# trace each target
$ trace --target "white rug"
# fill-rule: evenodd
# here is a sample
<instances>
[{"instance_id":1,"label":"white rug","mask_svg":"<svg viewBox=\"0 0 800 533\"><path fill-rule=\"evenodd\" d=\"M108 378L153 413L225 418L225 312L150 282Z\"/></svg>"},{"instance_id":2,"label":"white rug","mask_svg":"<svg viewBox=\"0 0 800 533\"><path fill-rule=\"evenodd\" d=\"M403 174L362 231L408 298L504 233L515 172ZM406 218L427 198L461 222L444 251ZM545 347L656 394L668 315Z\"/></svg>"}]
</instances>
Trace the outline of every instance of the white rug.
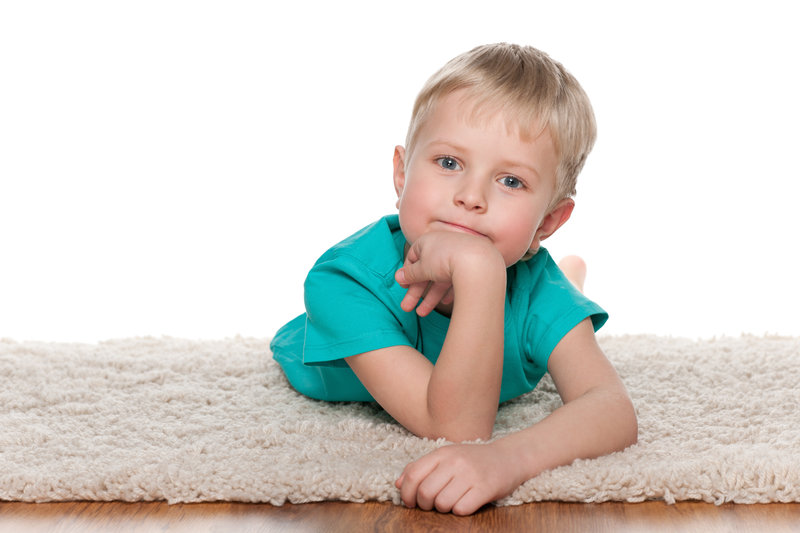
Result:
<instances>
[{"instance_id":1,"label":"white rug","mask_svg":"<svg viewBox=\"0 0 800 533\"><path fill-rule=\"evenodd\" d=\"M112 340L96 345L0 341L0 500L36 501L81 500L167 500L172 503L226 500L279 504L327 500L400 502L393 482L407 463L444 443L414 438L373 405L324 403L304 398L290 388L268 352L268 339L240 338L205 342L166 338ZM698 341L646 336L601 337L601 343L628 386L639 414L640 443L624 452L555 469L527 482L499 505L548 500L592 502L695 499L718 503L799 502L800 493L800 339L748 337ZM551 381L545 380L535 392L501 407L494 435L499 436L536 422L560 404Z\"/></svg>"}]
</instances>

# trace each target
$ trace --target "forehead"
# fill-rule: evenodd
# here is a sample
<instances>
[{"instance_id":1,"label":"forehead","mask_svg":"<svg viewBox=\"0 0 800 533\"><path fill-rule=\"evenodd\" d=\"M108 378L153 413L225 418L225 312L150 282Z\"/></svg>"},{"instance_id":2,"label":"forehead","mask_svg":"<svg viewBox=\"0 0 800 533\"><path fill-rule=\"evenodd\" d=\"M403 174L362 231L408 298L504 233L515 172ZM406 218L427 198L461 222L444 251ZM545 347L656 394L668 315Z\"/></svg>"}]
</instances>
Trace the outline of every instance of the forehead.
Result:
<instances>
[{"instance_id":1,"label":"forehead","mask_svg":"<svg viewBox=\"0 0 800 533\"><path fill-rule=\"evenodd\" d=\"M467 88L454 91L439 96L431 101L429 109L420 126L420 131L432 121L436 122L444 120L452 123L460 122L469 126L484 129L491 129L500 126L506 135L515 136L524 142L532 142L541 137L551 137L550 129L542 118L532 110L516 105L500 95L491 95L477 94Z\"/></svg>"},{"instance_id":2,"label":"forehead","mask_svg":"<svg viewBox=\"0 0 800 533\"><path fill-rule=\"evenodd\" d=\"M549 127L540 125L539 117L525 119L525 113L516 112L513 107L493 99L473 95L464 88L441 96L433 101L417 133L424 137L444 129L459 129L465 126L470 130L476 130L489 136L493 135L515 139L523 143L545 145L555 151L554 144Z\"/></svg>"}]
</instances>

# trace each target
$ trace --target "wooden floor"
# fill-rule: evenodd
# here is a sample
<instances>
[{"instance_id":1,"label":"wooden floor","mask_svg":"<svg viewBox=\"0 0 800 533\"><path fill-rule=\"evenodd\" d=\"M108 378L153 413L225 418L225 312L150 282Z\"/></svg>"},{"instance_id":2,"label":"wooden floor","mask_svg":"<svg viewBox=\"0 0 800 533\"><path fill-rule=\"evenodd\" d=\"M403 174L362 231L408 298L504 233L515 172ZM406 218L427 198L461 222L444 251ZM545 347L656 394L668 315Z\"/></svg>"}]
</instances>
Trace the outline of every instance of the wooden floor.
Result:
<instances>
[{"instance_id":1,"label":"wooden floor","mask_svg":"<svg viewBox=\"0 0 800 533\"><path fill-rule=\"evenodd\" d=\"M352 533L362 531L391 532L471 532L486 531L535 532L539 531L556 532L578 531L595 532L729 532L766 531L770 533L800 532L800 504L740 505L729 504L721 506L690 502L667 505L661 502L649 502L638 504L609 503L597 504L536 503L513 507L487 507L475 515L465 518L403 508L385 503L349 503L329 502L275 507L264 504L213 503L209 504L123 503L78 502L35 504L0 502L0 532L77 532L86 533L115 531L138 532L164 531L207 532L341 532Z\"/></svg>"}]
</instances>

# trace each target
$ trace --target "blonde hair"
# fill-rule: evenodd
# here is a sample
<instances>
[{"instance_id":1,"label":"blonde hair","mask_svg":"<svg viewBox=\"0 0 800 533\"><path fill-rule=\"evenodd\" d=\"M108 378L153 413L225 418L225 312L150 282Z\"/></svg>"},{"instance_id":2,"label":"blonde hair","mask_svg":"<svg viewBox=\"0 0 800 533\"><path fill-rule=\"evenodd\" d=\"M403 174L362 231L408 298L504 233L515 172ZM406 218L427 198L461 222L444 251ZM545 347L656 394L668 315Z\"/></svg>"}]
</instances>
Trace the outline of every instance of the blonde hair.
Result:
<instances>
[{"instance_id":1,"label":"blonde hair","mask_svg":"<svg viewBox=\"0 0 800 533\"><path fill-rule=\"evenodd\" d=\"M466 97L474 104L473 114L500 111L516 123L523 137L533 139L547 128L554 143L559 162L557 170L555 203L576 193L577 176L593 146L596 136L596 123L589 99L575 78L560 64L543 52L529 46L502 43L480 46L451 60L428 80L418 95L414 105L406 141L406 150L409 155L413 151L417 134L440 97L464 89Z\"/></svg>"}]
</instances>

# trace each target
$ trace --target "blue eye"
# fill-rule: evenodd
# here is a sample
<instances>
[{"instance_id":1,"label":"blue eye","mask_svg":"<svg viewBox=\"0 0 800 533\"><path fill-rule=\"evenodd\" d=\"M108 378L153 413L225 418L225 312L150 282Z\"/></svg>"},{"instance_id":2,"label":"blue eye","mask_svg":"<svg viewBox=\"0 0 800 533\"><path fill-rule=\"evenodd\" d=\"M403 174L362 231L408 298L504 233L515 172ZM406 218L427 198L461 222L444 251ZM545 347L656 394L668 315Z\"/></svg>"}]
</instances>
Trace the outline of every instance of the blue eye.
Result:
<instances>
[{"instance_id":1,"label":"blue eye","mask_svg":"<svg viewBox=\"0 0 800 533\"><path fill-rule=\"evenodd\" d=\"M460 166L458 162L453 158L448 156L444 156L436 159L436 162L443 168L447 170L460 170Z\"/></svg>"},{"instance_id":2,"label":"blue eye","mask_svg":"<svg viewBox=\"0 0 800 533\"><path fill-rule=\"evenodd\" d=\"M513 176L503 176L499 181L505 186L512 189L516 189L523 188L524 184L517 178Z\"/></svg>"}]
</instances>

